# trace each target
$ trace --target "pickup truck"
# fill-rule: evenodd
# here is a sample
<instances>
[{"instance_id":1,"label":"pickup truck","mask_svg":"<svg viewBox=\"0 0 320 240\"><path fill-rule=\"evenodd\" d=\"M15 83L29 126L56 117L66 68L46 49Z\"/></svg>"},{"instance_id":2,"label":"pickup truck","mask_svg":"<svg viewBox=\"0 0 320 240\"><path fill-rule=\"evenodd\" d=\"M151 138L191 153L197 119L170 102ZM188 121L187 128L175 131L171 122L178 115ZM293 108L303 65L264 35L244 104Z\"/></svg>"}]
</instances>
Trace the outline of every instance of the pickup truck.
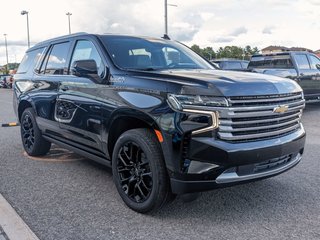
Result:
<instances>
[{"instance_id":1,"label":"pickup truck","mask_svg":"<svg viewBox=\"0 0 320 240\"><path fill-rule=\"evenodd\" d=\"M253 55L249 64L248 69L254 72L278 76L292 79L298 82L303 89L306 100L320 100L320 60L317 56L313 54L308 52L296 51L289 51L287 52L283 52L268 54L263 54Z\"/></svg>"}]
</instances>

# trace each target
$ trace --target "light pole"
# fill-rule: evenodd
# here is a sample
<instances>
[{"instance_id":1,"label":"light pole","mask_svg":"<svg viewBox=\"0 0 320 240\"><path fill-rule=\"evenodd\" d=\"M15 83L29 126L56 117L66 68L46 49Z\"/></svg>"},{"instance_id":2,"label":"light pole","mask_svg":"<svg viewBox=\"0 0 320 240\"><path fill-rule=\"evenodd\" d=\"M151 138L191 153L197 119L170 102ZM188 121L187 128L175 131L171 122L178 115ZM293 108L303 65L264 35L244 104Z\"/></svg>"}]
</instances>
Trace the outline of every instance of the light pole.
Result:
<instances>
[{"instance_id":1,"label":"light pole","mask_svg":"<svg viewBox=\"0 0 320 240\"><path fill-rule=\"evenodd\" d=\"M22 12L21 10L21 15L26 15L27 17L27 29L28 43L28 48L30 48L30 42L29 27L29 22L28 15L28 11L24 10Z\"/></svg>"},{"instance_id":2,"label":"light pole","mask_svg":"<svg viewBox=\"0 0 320 240\"><path fill-rule=\"evenodd\" d=\"M7 34L4 34L5 41L6 55L6 63L7 61L6 68L6 74L8 74L8 64L9 64L8 60L8 56L7 41Z\"/></svg>"},{"instance_id":3,"label":"light pole","mask_svg":"<svg viewBox=\"0 0 320 240\"><path fill-rule=\"evenodd\" d=\"M70 17L72 14L73 13L67 12L66 14L68 17L69 30L69 34L71 34L71 30Z\"/></svg>"},{"instance_id":4,"label":"light pole","mask_svg":"<svg viewBox=\"0 0 320 240\"><path fill-rule=\"evenodd\" d=\"M168 36L168 12L167 8L168 6L172 6L176 7L178 6L173 4L169 4L168 5L167 0L164 0L164 4L165 12L164 10L165 14L164 16L165 24L165 36Z\"/></svg>"}]
</instances>

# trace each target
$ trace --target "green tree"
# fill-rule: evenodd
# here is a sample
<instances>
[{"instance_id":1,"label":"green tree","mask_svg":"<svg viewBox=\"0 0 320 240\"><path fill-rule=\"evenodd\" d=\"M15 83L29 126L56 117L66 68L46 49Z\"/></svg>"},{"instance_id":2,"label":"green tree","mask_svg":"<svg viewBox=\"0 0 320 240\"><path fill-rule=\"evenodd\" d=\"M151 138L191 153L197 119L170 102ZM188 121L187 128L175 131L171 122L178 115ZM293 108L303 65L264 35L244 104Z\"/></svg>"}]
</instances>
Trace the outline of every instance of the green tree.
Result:
<instances>
[{"instance_id":1,"label":"green tree","mask_svg":"<svg viewBox=\"0 0 320 240\"><path fill-rule=\"evenodd\" d=\"M201 55L201 48L199 47L200 46L195 44L191 46L191 48L192 50L200 55Z\"/></svg>"},{"instance_id":2,"label":"green tree","mask_svg":"<svg viewBox=\"0 0 320 240\"><path fill-rule=\"evenodd\" d=\"M212 47L205 47L204 50L203 48L201 52L203 53L201 55L206 58L206 59L211 60L215 58L216 58L216 54L214 50L213 51Z\"/></svg>"},{"instance_id":3,"label":"green tree","mask_svg":"<svg viewBox=\"0 0 320 240\"><path fill-rule=\"evenodd\" d=\"M236 46L229 46L221 47L215 52L212 47L206 47L202 49L199 45L195 44L193 45L192 45L191 49L200 55L208 59L209 60L216 58L230 58L243 59L250 60L251 56L254 54L258 53L259 51L257 47L245 46L244 48Z\"/></svg>"}]
</instances>

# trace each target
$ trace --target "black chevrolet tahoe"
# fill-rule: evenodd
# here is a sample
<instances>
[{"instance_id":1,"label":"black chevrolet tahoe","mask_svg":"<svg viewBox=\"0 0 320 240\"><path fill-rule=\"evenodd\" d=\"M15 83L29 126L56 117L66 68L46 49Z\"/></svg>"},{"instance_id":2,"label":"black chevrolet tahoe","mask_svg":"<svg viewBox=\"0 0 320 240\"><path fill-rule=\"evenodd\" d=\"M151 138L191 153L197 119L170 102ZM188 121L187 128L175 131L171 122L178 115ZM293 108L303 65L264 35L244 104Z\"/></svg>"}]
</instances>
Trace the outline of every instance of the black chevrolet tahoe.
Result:
<instances>
[{"instance_id":1,"label":"black chevrolet tahoe","mask_svg":"<svg viewBox=\"0 0 320 240\"><path fill-rule=\"evenodd\" d=\"M212 65L184 45L171 40L121 35L95 35L79 33L45 41L34 46L27 51L15 76L14 91L14 109L21 124L21 136L24 149L29 156L47 155L52 143L56 144L111 167L116 188L124 202L134 210L143 213L158 209L176 195L194 193L270 177L282 173L298 164L303 154L305 141L305 131L301 123L301 116L305 101L300 86L292 80L259 74L215 70Z\"/></svg>"}]
</instances>

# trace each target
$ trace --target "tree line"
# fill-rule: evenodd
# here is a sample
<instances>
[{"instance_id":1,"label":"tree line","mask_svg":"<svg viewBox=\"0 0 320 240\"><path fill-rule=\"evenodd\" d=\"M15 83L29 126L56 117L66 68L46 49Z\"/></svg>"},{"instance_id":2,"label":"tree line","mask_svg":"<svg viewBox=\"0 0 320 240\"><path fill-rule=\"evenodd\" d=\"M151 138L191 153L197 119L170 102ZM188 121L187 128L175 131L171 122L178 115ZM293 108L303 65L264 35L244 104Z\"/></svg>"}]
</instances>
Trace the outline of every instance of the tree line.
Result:
<instances>
[{"instance_id":1,"label":"tree line","mask_svg":"<svg viewBox=\"0 0 320 240\"><path fill-rule=\"evenodd\" d=\"M200 46L196 44L195 44L191 46L191 49L200 55L208 59L209 60L223 58L234 58L239 59L250 60L251 56L254 54L259 53L259 49L256 47L247 46L243 48L242 47L234 46L229 46L221 47L216 51L214 51L212 47L210 47L200 48Z\"/></svg>"}]
</instances>

